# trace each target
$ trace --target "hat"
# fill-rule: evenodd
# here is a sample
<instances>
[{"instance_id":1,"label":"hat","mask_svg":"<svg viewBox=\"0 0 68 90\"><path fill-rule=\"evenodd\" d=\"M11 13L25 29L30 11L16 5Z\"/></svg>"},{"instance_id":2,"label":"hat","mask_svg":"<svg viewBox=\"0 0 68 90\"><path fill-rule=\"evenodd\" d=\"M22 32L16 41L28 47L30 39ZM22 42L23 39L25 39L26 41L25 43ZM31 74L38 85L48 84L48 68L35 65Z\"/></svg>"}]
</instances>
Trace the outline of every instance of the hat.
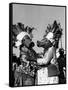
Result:
<instances>
[{"instance_id":1,"label":"hat","mask_svg":"<svg viewBox=\"0 0 68 90\"><path fill-rule=\"evenodd\" d=\"M15 46L17 46L17 47L21 45L21 42L25 35L28 35L30 37L28 33L23 31L19 33L16 38L17 40L17 42L15 42Z\"/></svg>"}]
</instances>

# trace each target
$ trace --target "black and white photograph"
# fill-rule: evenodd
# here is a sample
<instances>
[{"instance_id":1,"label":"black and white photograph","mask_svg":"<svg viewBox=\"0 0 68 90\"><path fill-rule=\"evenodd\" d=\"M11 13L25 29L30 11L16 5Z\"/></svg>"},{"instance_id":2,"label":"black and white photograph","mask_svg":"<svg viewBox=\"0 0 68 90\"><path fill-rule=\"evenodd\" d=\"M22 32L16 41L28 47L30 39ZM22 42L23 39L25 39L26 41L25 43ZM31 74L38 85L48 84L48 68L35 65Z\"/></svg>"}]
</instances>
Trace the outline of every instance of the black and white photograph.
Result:
<instances>
[{"instance_id":1,"label":"black and white photograph","mask_svg":"<svg viewBox=\"0 0 68 90\"><path fill-rule=\"evenodd\" d=\"M9 57L9 86L12 87L37 86L47 85L51 85L66 84L66 6L58 5L52 5L40 4L16 3L10 3L9 6Z\"/></svg>"}]
</instances>

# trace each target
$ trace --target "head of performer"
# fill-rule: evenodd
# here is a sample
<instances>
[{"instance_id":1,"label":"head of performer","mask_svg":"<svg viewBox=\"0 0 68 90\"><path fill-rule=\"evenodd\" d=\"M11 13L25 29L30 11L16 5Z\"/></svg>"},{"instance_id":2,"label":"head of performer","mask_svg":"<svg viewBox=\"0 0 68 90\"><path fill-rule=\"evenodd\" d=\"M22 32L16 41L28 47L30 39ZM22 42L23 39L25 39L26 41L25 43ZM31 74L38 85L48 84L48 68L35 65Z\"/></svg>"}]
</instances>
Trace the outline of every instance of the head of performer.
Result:
<instances>
[{"instance_id":1,"label":"head of performer","mask_svg":"<svg viewBox=\"0 0 68 90\"><path fill-rule=\"evenodd\" d=\"M14 40L14 45L15 47L19 47L21 44L22 46L26 46L27 48L32 48L34 46L34 42L32 42L32 38L34 37L32 36L32 32L35 29L27 26L26 27L24 27L24 24L21 23L19 22L19 23L17 23L17 25L15 24L15 25L12 25L12 32L13 34L12 35L15 35L13 40ZM14 40L15 39L15 40Z\"/></svg>"},{"instance_id":2,"label":"head of performer","mask_svg":"<svg viewBox=\"0 0 68 90\"><path fill-rule=\"evenodd\" d=\"M47 49L52 46L55 46L53 47L58 48L59 39L60 39L62 34L62 30L59 24L58 25L56 20L55 20L52 26L54 26L50 29L53 29L49 31L51 32L47 32L49 33L40 41L37 41L37 45L38 47L42 47L46 49Z\"/></svg>"},{"instance_id":3,"label":"head of performer","mask_svg":"<svg viewBox=\"0 0 68 90\"><path fill-rule=\"evenodd\" d=\"M16 47L18 47L22 45L23 46L27 46L25 47L30 48L34 47L34 43L30 37L30 36L27 32L23 32L22 30L22 32L18 34L16 38L17 40L15 43Z\"/></svg>"},{"instance_id":4,"label":"head of performer","mask_svg":"<svg viewBox=\"0 0 68 90\"><path fill-rule=\"evenodd\" d=\"M47 34L46 38L42 39L41 41L37 41L37 46L40 47L44 47L42 48L47 49L52 46L52 42L54 41L53 38L53 33L51 32Z\"/></svg>"}]
</instances>

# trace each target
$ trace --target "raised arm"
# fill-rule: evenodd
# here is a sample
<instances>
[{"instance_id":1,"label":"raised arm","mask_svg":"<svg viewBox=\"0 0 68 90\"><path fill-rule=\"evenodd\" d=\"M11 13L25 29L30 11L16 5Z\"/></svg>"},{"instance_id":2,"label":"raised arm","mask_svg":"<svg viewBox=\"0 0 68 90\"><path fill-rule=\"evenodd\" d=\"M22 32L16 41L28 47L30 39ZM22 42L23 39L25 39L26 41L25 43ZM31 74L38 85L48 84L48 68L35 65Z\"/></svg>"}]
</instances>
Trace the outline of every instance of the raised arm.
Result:
<instances>
[{"instance_id":1,"label":"raised arm","mask_svg":"<svg viewBox=\"0 0 68 90\"><path fill-rule=\"evenodd\" d=\"M49 49L45 54L43 58L41 58L37 59L37 63L40 65L46 64L45 65L47 64L52 60L53 56L54 48L52 47L50 48Z\"/></svg>"}]
</instances>

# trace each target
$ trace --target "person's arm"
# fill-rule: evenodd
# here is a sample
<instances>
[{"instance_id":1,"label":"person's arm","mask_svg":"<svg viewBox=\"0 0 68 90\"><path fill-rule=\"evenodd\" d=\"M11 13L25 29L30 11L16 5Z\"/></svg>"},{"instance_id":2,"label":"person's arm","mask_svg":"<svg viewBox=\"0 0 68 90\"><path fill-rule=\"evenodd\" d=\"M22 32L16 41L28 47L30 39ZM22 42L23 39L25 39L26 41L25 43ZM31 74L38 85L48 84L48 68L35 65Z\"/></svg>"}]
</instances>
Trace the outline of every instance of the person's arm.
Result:
<instances>
[{"instance_id":1,"label":"person's arm","mask_svg":"<svg viewBox=\"0 0 68 90\"><path fill-rule=\"evenodd\" d=\"M37 59L37 63L40 65L46 64L45 65L47 64L52 60L53 56L53 48L51 47L48 52L46 56L45 54L44 57L40 59Z\"/></svg>"}]
</instances>

